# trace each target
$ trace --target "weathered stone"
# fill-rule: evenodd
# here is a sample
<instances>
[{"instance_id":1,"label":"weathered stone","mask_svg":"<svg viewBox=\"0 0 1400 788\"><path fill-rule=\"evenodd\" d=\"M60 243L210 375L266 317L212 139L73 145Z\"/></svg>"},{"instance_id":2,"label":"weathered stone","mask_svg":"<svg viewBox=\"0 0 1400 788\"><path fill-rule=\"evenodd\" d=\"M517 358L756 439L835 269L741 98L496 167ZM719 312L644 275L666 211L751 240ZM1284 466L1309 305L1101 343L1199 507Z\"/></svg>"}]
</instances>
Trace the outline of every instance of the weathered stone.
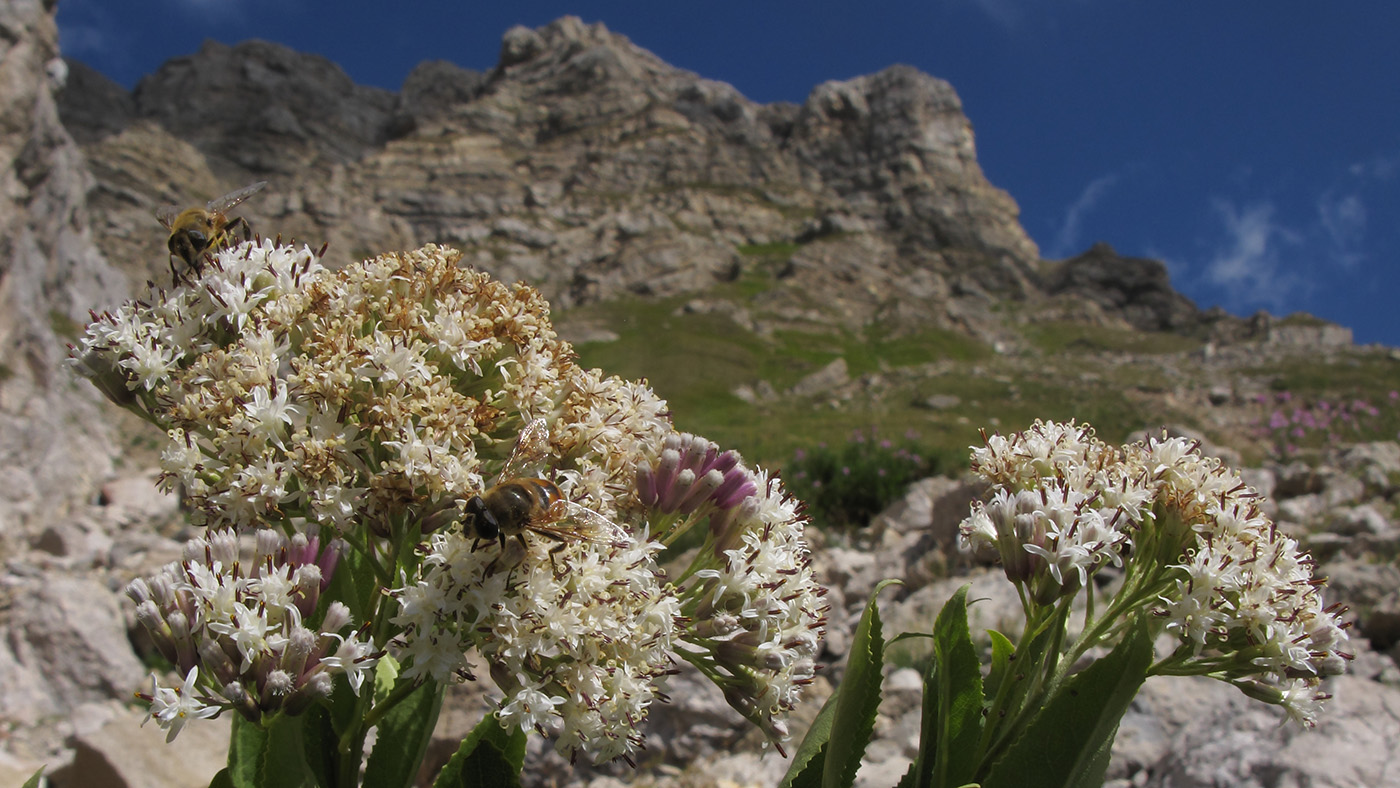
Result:
<instances>
[{"instance_id":1,"label":"weathered stone","mask_svg":"<svg viewBox=\"0 0 1400 788\"><path fill-rule=\"evenodd\" d=\"M1206 788L1223 785L1251 788L1285 785L1349 788L1353 786L1400 786L1392 764L1392 742L1400 737L1400 689L1351 676L1340 676L1329 681L1327 689L1334 695L1316 728L1305 730L1294 724L1280 724L1280 711L1239 696L1198 712L1173 738L1169 751L1152 769L1151 777L1143 784L1155 788Z\"/></svg>"},{"instance_id":2,"label":"weathered stone","mask_svg":"<svg viewBox=\"0 0 1400 788\"><path fill-rule=\"evenodd\" d=\"M0 375L0 481L0 538L22 539L68 514L91 494L96 481L110 470L112 419L93 387L75 384L72 372L64 364L66 342L71 342L90 309L102 310L119 302L128 290L118 274L105 264L93 245L84 198L92 184L82 154L60 122L49 69L59 56L51 4L23 0L0 6L0 29L7 30L0 53L0 184ZM67 88L81 90L85 80L80 77Z\"/></svg>"},{"instance_id":3,"label":"weathered stone","mask_svg":"<svg viewBox=\"0 0 1400 788\"><path fill-rule=\"evenodd\" d=\"M1338 466L1362 481L1368 491L1381 496L1390 496L1400 488L1400 444L1393 441L1363 443L1349 447L1340 453L1337 459Z\"/></svg>"},{"instance_id":4,"label":"weathered stone","mask_svg":"<svg viewBox=\"0 0 1400 788\"><path fill-rule=\"evenodd\" d=\"M1345 536L1354 536L1362 534L1383 535L1396 529L1388 517L1371 505L1365 504L1360 506L1335 509L1327 517L1325 525L1329 531Z\"/></svg>"},{"instance_id":5,"label":"weathered stone","mask_svg":"<svg viewBox=\"0 0 1400 788\"><path fill-rule=\"evenodd\" d=\"M194 144L205 156L225 161L257 174L290 173L315 163L344 162L360 158L384 139L395 99L390 92L356 85L338 66L319 56L300 53L270 42L251 40L232 47L208 40L197 54L172 60L138 83L132 95L138 116L154 119L171 133Z\"/></svg>"},{"instance_id":6,"label":"weathered stone","mask_svg":"<svg viewBox=\"0 0 1400 788\"><path fill-rule=\"evenodd\" d=\"M954 408L961 404L961 398L956 395L946 394L938 394L926 398L919 403L932 410L945 410Z\"/></svg>"},{"instance_id":7,"label":"weathered stone","mask_svg":"<svg viewBox=\"0 0 1400 788\"><path fill-rule=\"evenodd\" d=\"M1295 461L1286 465L1280 466L1275 469L1276 479L1275 495L1280 499L1284 499L1309 494L1320 493L1324 487L1324 478L1317 470L1306 464L1299 461Z\"/></svg>"},{"instance_id":8,"label":"weathered stone","mask_svg":"<svg viewBox=\"0 0 1400 788\"><path fill-rule=\"evenodd\" d=\"M50 574L41 581L29 581L10 587L11 607L1 628L4 634L0 648L0 715L30 725L45 715L62 714L85 701L130 697L145 672L131 649L117 595L94 580Z\"/></svg>"},{"instance_id":9,"label":"weathered stone","mask_svg":"<svg viewBox=\"0 0 1400 788\"><path fill-rule=\"evenodd\" d=\"M793 386L790 393L794 396L803 397L825 393L845 384L850 381L846 362L844 358L837 358L819 370L806 376Z\"/></svg>"},{"instance_id":10,"label":"weathered stone","mask_svg":"<svg viewBox=\"0 0 1400 788\"><path fill-rule=\"evenodd\" d=\"M1307 524L1312 522L1326 510L1326 502L1320 494L1307 494L1288 498L1281 501L1277 507L1277 514L1280 519L1302 524Z\"/></svg>"},{"instance_id":11,"label":"weathered stone","mask_svg":"<svg viewBox=\"0 0 1400 788\"><path fill-rule=\"evenodd\" d=\"M1061 295L1077 300L1089 299L1104 308L1123 315L1132 326L1142 331L1170 331L1183 329L1197 321L1197 309L1191 301L1171 288L1166 266L1158 261L1139 258L1123 258L1107 243L1100 242L1080 255L1064 261L1049 269L1045 278L1046 291L1053 295Z\"/></svg>"},{"instance_id":12,"label":"weathered stone","mask_svg":"<svg viewBox=\"0 0 1400 788\"><path fill-rule=\"evenodd\" d=\"M166 733L153 725L141 726L143 715L135 709L121 708L109 721L94 730L77 732L69 743L74 751L73 762L51 775L55 785L80 785L95 788L200 788L209 785L215 775L227 764L230 724L228 716L217 720L197 720L185 726L174 743L166 743Z\"/></svg>"},{"instance_id":13,"label":"weathered stone","mask_svg":"<svg viewBox=\"0 0 1400 788\"><path fill-rule=\"evenodd\" d=\"M81 62L67 60L68 73L63 88L58 95L58 110L64 124L81 144L90 144L125 129L135 115L135 106L130 94L117 83Z\"/></svg>"}]
</instances>

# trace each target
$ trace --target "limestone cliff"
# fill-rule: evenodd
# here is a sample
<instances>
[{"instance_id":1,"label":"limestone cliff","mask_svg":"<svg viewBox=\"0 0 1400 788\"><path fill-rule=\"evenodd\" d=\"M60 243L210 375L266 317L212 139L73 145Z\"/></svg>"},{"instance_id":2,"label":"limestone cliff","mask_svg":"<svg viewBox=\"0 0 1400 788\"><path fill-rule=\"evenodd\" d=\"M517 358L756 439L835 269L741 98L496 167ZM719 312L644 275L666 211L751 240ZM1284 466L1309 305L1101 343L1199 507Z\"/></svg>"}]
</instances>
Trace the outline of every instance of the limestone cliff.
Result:
<instances>
[{"instance_id":1,"label":"limestone cliff","mask_svg":"<svg viewBox=\"0 0 1400 788\"><path fill-rule=\"evenodd\" d=\"M784 249L783 287L767 296L774 311L817 308L824 317L857 327L878 320L992 333L986 305L1002 299L1041 299L1038 252L1018 222L1018 209L1010 196L988 183L977 162L971 126L951 85L905 66L815 88L804 104L756 105L729 86L673 67L602 26L566 17L537 30L516 27L505 34L497 66L484 75L441 62L426 62L410 75L398 95L355 85L336 65L257 40L232 47L211 43L144 78L131 94L85 70L63 97L64 118L84 144L99 183L91 198L104 250L139 277L160 277L163 239L150 217L163 202L196 203L260 178L271 187L243 209L259 228L313 241L330 240L332 261L433 240L461 247L470 262L503 277L529 280L562 306L632 294L659 295L694 292L742 274L762 247Z\"/></svg>"},{"instance_id":2,"label":"limestone cliff","mask_svg":"<svg viewBox=\"0 0 1400 788\"><path fill-rule=\"evenodd\" d=\"M111 446L96 392L64 369L65 346L86 321L88 311L117 303L126 293L124 278L107 266L92 242L84 196L93 183L81 152L59 120L55 95L62 87L69 69L59 55L53 18L42 2L21 0L0 6L0 27L9 32L0 41L0 477L0 545L31 536L33 530L61 519L110 467Z\"/></svg>"}]
</instances>

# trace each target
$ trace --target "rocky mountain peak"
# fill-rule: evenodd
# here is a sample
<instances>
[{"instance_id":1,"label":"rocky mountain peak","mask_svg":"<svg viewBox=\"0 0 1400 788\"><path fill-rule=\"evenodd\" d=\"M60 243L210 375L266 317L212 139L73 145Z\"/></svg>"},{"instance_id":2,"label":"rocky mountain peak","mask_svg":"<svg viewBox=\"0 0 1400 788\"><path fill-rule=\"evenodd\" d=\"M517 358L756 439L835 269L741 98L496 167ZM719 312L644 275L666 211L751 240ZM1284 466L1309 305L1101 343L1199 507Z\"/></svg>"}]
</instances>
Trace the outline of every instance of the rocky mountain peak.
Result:
<instances>
[{"instance_id":1,"label":"rocky mountain peak","mask_svg":"<svg viewBox=\"0 0 1400 788\"><path fill-rule=\"evenodd\" d=\"M289 174L319 161L342 162L357 159L382 142L395 99L391 92L355 84L334 62L266 41L251 40L232 46L208 40L196 54L173 59L139 82L132 94L137 115L157 121L166 131L247 171L266 174Z\"/></svg>"},{"instance_id":2,"label":"rocky mountain peak","mask_svg":"<svg viewBox=\"0 0 1400 788\"><path fill-rule=\"evenodd\" d=\"M1113 314L1121 314L1130 325L1141 331L1181 331L1199 321L1199 313L1192 300L1171 288L1168 270L1162 262L1151 259L1121 256L1107 242L1098 242L1081 254L1048 268L1044 280L1044 288L1051 295L1092 302Z\"/></svg>"},{"instance_id":3,"label":"rocky mountain peak","mask_svg":"<svg viewBox=\"0 0 1400 788\"><path fill-rule=\"evenodd\" d=\"M162 202L202 201L261 178L270 188L240 209L258 227L290 236L331 242L331 261L432 241L459 246L471 263L505 279L525 278L562 306L609 299L626 292L655 296L700 292L741 275L758 261L751 249L790 249L765 306L788 314L824 312L824 319L855 328L879 320L909 326L930 323L995 339L998 322L988 308L999 299L1034 302L1103 285L1091 301L1131 325L1179 330L1198 314L1147 261L1124 261L1127 270L1152 282L1151 306L1111 268L1114 261L1049 269L1020 225L1015 200L988 182L977 161L973 128L952 85L905 65L815 87L803 103L757 104L731 86L675 67L602 25L567 16L537 29L517 27L504 32L497 66L482 74L441 60L424 63L407 76L399 93L356 85L335 63L267 42L207 43L195 54L174 59L143 80L132 95L77 64L61 108L102 186L94 203L104 249L113 260L145 260L138 281L163 268L163 238L150 227L152 213Z\"/></svg>"},{"instance_id":4,"label":"rocky mountain peak","mask_svg":"<svg viewBox=\"0 0 1400 788\"><path fill-rule=\"evenodd\" d=\"M536 82L556 90L583 89L603 81L627 80L639 85L664 82L682 72L649 52L633 44L626 36L609 31L603 23L587 24L577 17L565 16L538 29L515 25L503 35L499 60L492 77L525 83Z\"/></svg>"},{"instance_id":5,"label":"rocky mountain peak","mask_svg":"<svg viewBox=\"0 0 1400 788\"><path fill-rule=\"evenodd\" d=\"M1026 265L1038 259L1038 250L1018 223L1019 209L1009 195L987 183L976 157L972 127L951 84L910 67L896 65L875 74L844 81L824 83L812 91L795 120L789 146L803 163L819 172L824 183L883 226L913 233L923 246L978 249ZM969 190L974 199L961 199Z\"/></svg>"}]
</instances>

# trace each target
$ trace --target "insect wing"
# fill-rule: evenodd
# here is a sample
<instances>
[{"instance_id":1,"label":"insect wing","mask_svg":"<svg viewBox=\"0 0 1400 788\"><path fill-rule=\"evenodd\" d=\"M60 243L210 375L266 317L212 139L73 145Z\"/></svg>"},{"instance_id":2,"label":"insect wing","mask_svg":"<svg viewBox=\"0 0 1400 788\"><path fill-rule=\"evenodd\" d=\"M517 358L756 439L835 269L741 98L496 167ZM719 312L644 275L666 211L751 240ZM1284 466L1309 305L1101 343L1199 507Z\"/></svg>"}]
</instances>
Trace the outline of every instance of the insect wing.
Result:
<instances>
[{"instance_id":1,"label":"insect wing","mask_svg":"<svg viewBox=\"0 0 1400 788\"><path fill-rule=\"evenodd\" d=\"M545 420L541 418L532 420L524 427L498 478L504 480L526 475L523 471L546 456L549 446L549 435Z\"/></svg>"},{"instance_id":2,"label":"insect wing","mask_svg":"<svg viewBox=\"0 0 1400 788\"><path fill-rule=\"evenodd\" d=\"M564 541L582 541L626 545L629 535L621 526L601 514L573 501L557 500L543 513L529 523L528 527L537 532Z\"/></svg>"},{"instance_id":3,"label":"insect wing","mask_svg":"<svg viewBox=\"0 0 1400 788\"><path fill-rule=\"evenodd\" d=\"M155 214L156 219L168 230L171 229L175 221L182 211L181 207L174 205L165 205L158 209Z\"/></svg>"},{"instance_id":4,"label":"insect wing","mask_svg":"<svg viewBox=\"0 0 1400 788\"><path fill-rule=\"evenodd\" d=\"M250 197L262 189L267 185L267 181L260 181L209 201L206 206L206 211L222 214Z\"/></svg>"}]
</instances>

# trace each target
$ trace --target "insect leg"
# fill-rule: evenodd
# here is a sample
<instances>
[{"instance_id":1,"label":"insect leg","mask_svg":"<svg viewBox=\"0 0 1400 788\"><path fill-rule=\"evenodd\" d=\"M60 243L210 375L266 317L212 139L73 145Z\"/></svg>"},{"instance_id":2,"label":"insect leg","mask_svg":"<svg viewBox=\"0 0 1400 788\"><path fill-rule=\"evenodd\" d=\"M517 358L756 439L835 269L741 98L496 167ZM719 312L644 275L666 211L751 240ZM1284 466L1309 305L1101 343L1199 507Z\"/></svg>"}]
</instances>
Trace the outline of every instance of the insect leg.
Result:
<instances>
[{"instance_id":1,"label":"insect leg","mask_svg":"<svg viewBox=\"0 0 1400 788\"><path fill-rule=\"evenodd\" d=\"M252 229L250 224L243 217L239 216L229 221L224 231L231 236L235 227L241 227L242 231L242 238L244 242L252 240Z\"/></svg>"}]
</instances>

